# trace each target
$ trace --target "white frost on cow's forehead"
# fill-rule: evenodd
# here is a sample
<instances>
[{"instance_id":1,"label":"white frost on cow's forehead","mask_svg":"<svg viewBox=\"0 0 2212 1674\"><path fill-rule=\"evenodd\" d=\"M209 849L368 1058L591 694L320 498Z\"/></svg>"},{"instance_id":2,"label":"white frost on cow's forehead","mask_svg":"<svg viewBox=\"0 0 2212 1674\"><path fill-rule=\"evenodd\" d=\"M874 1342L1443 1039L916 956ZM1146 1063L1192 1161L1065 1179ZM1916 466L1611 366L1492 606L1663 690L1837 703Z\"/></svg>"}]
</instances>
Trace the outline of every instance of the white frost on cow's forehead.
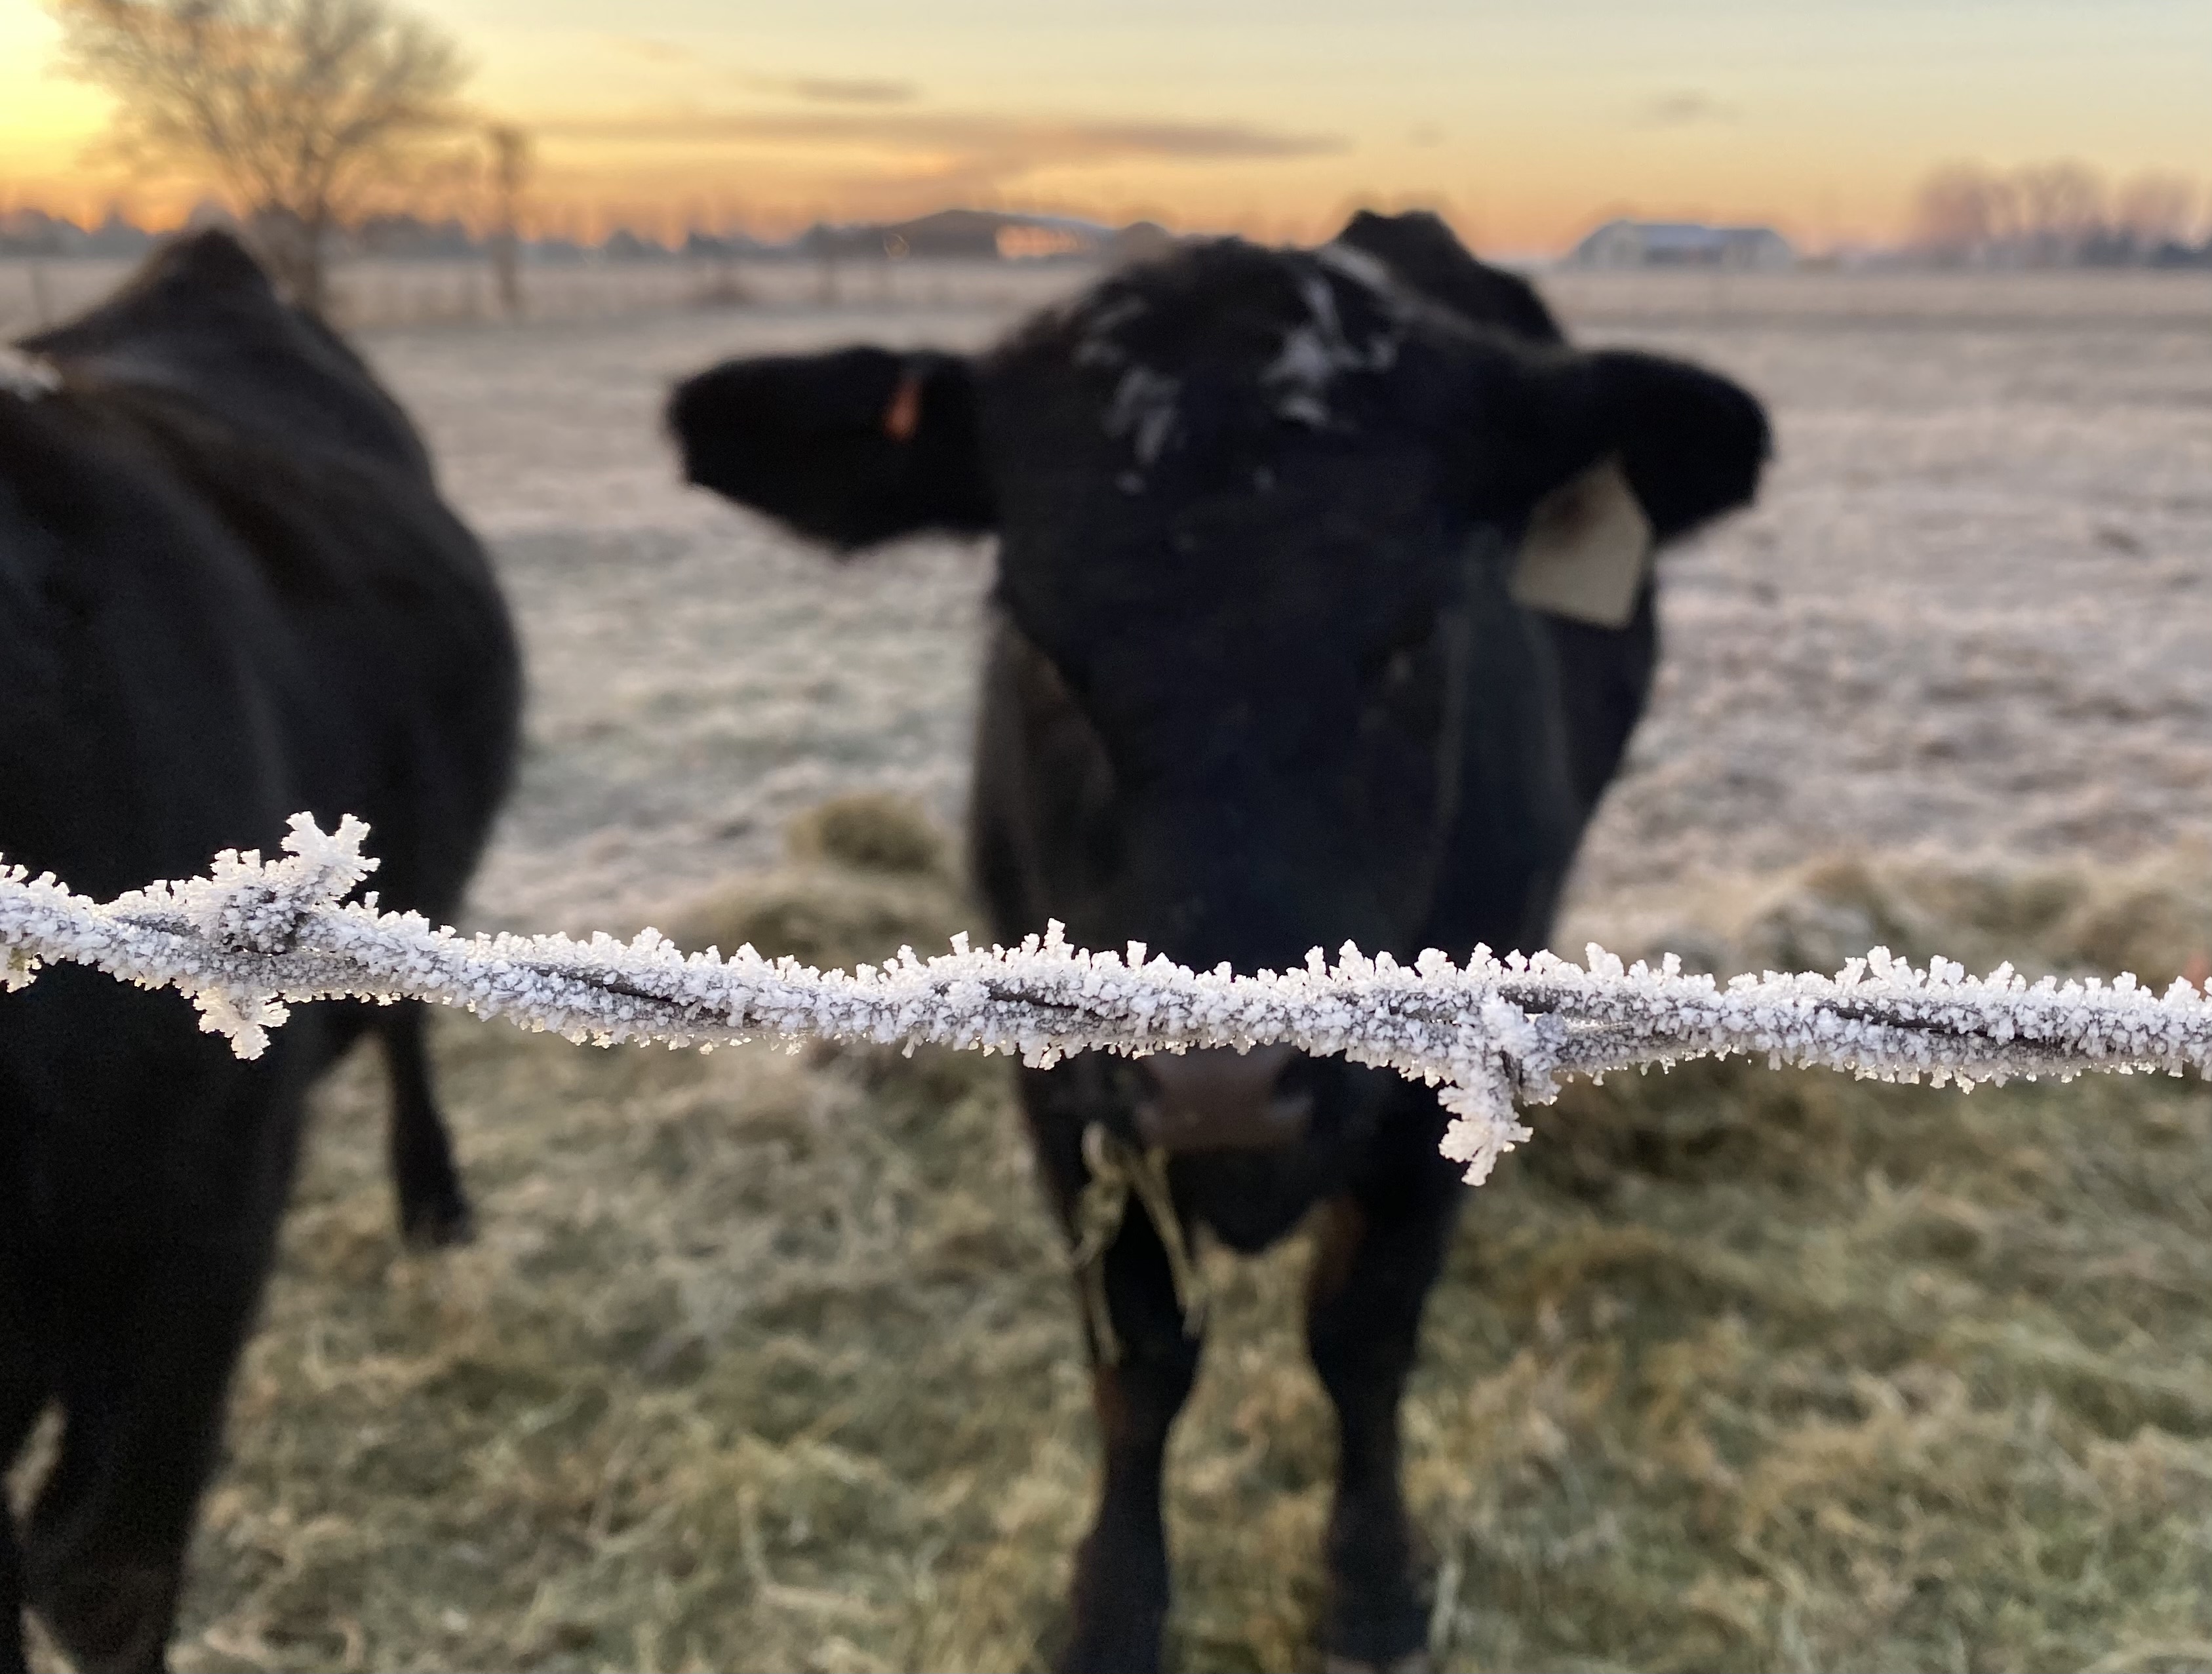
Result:
<instances>
[{"instance_id":1,"label":"white frost on cow's forehead","mask_svg":"<svg viewBox=\"0 0 2212 1674\"><path fill-rule=\"evenodd\" d=\"M1078 305L1073 321L1076 339L1073 357L1077 365L1113 367L1127 364L1129 352L1119 339L1119 332L1146 313L1146 305L1141 298L1124 294L1088 298Z\"/></svg>"},{"instance_id":2,"label":"white frost on cow's forehead","mask_svg":"<svg viewBox=\"0 0 2212 1674\"><path fill-rule=\"evenodd\" d=\"M1389 270L1379 259L1357 247L1335 241L1317 247L1313 253L1316 261L1394 304L1397 298L1396 286Z\"/></svg>"},{"instance_id":3,"label":"white frost on cow's forehead","mask_svg":"<svg viewBox=\"0 0 2212 1674\"><path fill-rule=\"evenodd\" d=\"M60 387L60 377L55 368L48 362L18 350L12 346L0 343L0 389L27 401L38 399Z\"/></svg>"},{"instance_id":4,"label":"white frost on cow's forehead","mask_svg":"<svg viewBox=\"0 0 2212 1674\"><path fill-rule=\"evenodd\" d=\"M1177 427L1176 403L1182 387L1179 377L1136 361L1120 334L1149 311L1144 299L1132 295L1110 293L1085 299L1077 305L1070 321L1075 338L1072 358L1077 366L1121 370L1103 418L1103 429L1110 438L1128 440L1136 466L1116 479L1124 493L1141 493L1146 472L1173 441Z\"/></svg>"},{"instance_id":5,"label":"white frost on cow's forehead","mask_svg":"<svg viewBox=\"0 0 2212 1674\"><path fill-rule=\"evenodd\" d=\"M1262 371L1260 380L1278 416L1316 429L1325 428L1332 418L1327 396L1331 385L1340 374L1384 371L1395 362L1399 344L1395 308L1389 310L1388 323L1356 344L1345 329L1333 287L1322 273L1303 272L1296 282L1309 317L1285 331L1278 356ZM1383 301L1395 300L1386 283L1376 294ZM1356 283L1369 283L1367 276L1356 276Z\"/></svg>"},{"instance_id":6,"label":"white frost on cow's forehead","mask_svg":"<svg viewBox=\"0 0 2212 1674\"><path fill-rule=\"evenodd\" d=\"M1130 365L1120 379L1104 418L1104 429L1110 437L1129 437L1139 467L1149 468L1172 439L1177 419L1176 404L1181 390L1181 380L1144 364Z\"/></svg>"},{"instance_id":7,"label":"white frost on cow's forehead","mask_svg":"<svg viewBox=\"0 0 2212 1674\"><path fill-rule=\"evenodd\" d=\"M1275 416L1317 429L1327 429L1332 420L1328 393L1343 374L1386 371L1396 360L1407 313L1403 298L1383 265L1358 251L1327 246L1310 260L1294 259L1291 277L1302 307L1302 317L1285 331L1276 354L1258 370L1258 397ZM1140 361L1127 339L1127 329L1150 312L1144 297L1110 290L1078 301L1069 317L1074 364L1120 373L1101 419L1105 435L1130 446L1133 466L1116 479L1124 493L1142 493L1150 469L1175 445L1182 429L1177 405L1184 391L1181 375ZM1378 322L1355 331L1346 321L1331 275L1358 288L1354 315Z\"/></svg>"}]
</instances>

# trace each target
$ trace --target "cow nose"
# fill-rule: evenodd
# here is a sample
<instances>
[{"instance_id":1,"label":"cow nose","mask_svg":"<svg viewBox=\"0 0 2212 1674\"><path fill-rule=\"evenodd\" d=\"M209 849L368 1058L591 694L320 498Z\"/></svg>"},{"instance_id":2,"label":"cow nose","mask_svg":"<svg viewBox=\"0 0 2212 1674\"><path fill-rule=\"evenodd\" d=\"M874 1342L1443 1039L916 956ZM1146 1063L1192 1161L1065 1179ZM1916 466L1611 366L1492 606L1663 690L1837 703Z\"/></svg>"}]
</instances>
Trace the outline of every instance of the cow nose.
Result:
<instances>
[{"instance_id":1,"label":"cow nose","mask_svg":"<svg viewBox=\"0 0 2212 1674\"><path fill-rule=\"evenodd\" d=\"M1202 1049L1176 1055L1161 1054L1135 1061L1136 1077L1142 1090L1134 1114L1139 1133L1147 1145L1178 1152L1273 1148L1291 1143L1303 1134L1313 1107L1312 1093L1294 1084L1288 1074L1300 1056L1288 1045L1267 1045L1240 1052L1229 1049Z\"/></svg>"}]
</instances>

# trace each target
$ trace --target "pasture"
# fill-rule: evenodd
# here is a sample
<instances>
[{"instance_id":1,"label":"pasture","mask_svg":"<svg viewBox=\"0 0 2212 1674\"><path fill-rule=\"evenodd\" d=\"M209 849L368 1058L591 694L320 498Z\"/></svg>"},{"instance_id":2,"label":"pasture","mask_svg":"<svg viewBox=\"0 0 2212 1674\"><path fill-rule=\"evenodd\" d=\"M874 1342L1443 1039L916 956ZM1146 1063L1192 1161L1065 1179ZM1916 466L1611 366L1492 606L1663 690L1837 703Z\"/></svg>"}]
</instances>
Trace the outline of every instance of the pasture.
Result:
<instances>
[{"instance_id":1,"label":"pasture","mask_svg":"<svg viewBox=\"0 0 2212 1674\"><path fill-rule=\"evenodd\" d=\"M391 1229L376 1066L357 1059L326 1089L264 1330L246 1357L178 1651L186 1667L1034 1667L1050 1655L1069 1550L1089 1512L1091 1427L1070 1294L998 1062L939 1056L601 1053L447 1017L434 1037L483 1235L459 1253L406 1257ZM1954 1094L1729 1066L1575 1090L1469 1208L1431 1318L1407 1420L1413 1502L1441 1565L1431 1634L1440 1667L2180 1669L2212 1659L2212 1096L2195 1083L2116 1080ZM1581 337L1704 357L1769 400L1781 452L1764 502L1669 561L1657 698L1590 838L1561 944L1677 949L1708 965L1828 963L1869 943L2057 970L2127 964L2162 980L2212 946L2212 288L2194 278L1803 277L1562 279L1550 291ZM985 551L926 542L836 568L703 495L682 492L655 423L667 380L729 353L842 342L980 344L1017 299L948 290L908 297L374 331L366 347L428 432L451 495L495 549L522 624L532 691L522 782L476 892L477 922L530 928L661 926L695 938L844 960L939 937L970 919L939 831L957 816ZM1170 1470L1179 1666L1251 1670L1311 1664L1329 1446L1326 1407L1297 1341L1299 1250L1252 1265L1211 1256L1218 1319ZM817 813L863 789L913 798Z\"/></svg>"}]
</instances>

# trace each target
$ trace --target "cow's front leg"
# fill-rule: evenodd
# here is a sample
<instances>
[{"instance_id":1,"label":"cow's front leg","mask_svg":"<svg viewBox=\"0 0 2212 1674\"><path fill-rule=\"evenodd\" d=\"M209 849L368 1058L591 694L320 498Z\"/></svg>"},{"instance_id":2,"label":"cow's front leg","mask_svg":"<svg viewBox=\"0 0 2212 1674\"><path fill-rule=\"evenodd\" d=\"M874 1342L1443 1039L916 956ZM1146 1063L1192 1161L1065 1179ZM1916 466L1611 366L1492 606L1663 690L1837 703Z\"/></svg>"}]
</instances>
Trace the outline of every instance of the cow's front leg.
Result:
<instances>
[{"instance_id":1,"label":"cow's front leg","mask_svg":"<svg viewBox=\"0 0 2212 1674\"><path fill-rule=\"evenodd\" d=\"M1093 1368L1093 1397L1103 1442L1103 1479L1097 1517L1078 1554L1072 1592L1072 1635L1057 1666L1068 1674L1137 1674L1157 1669L1169 1600L1168 1562L1162 1513L1162 1468L1167 1436L1194 1381L1200 1345L1178 1299L1174 1265L1137 1189L1124 1191L1117 1223L1094 1192L1095 1165L1128 1184L1133 1147L1108 1147L1112 1108L1106 1068L1088 1056L1047 1070L1024 1070L1023 1090L1043 1180L1084 1265L1075 1285Z\"/></svg>"},{"instance_id":2,"label":"cow's front leg","mask_svg":"<svg viewBox=\"0 0 2212 1674\"><path fill-rule=\"evenodd\" d=\"M1103 1442L1103 1479L1097 1515L1078 1555L1072 1597L1073 1637L1059 1665L1064 1674L1141 1674L1158 1668L1170 1592L1163 1511L1162 1463L1170 1430L1192 1389L1200 1358L1200 1339L1187 1330L1165 1251L1150 1221L1133 1198L1118 1235L1103 1257L1103 1298L1112 1327L1112 1343L1089 1321L1093 1364L1093 1397Z\"/></svg>"},{"instance_id":3,"label":"cow's front leg","mask_svg":"<svg viewBox=\"0 0 2212 1674\"><path fill-rule=\"evenodd\" d=\"M1424 1302L1443 1262L1461 1194L1451 1166L1431 1157L1413 1163L1380 1185L1328 1201L1321 1216L1319 1246L1310 1286L1307 1323L1310 1355L1337 1413L1340 1438L1339 1479L1327 1537L1329 1603L1324 1639L1331 1670L1409 1670L1426 1667L1426 1608L1401 1482L1400 1405L1416 1349Z\"/></svg>"}]
</instances>

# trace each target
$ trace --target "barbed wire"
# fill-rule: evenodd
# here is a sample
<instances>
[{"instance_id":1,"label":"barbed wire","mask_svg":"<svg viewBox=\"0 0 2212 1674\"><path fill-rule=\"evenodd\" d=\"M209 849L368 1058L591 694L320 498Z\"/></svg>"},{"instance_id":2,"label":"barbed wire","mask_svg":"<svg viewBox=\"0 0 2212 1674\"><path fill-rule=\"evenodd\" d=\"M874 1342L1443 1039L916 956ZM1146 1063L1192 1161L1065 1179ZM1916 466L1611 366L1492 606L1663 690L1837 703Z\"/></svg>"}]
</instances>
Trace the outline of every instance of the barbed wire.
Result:
<instances>
[{"instance_id":1,"label":"barbed wire","mask_svg":"<svg viewBox=\"0 0 2212 1674\"><path fill-rule=\"evenodd\" d=\"M743 948L687 955L653 929L631 938L459 934L344 898L374 870L356 818L325 833L305 813L293 816L283 859L224 850L207 877L155 883L104 904L76 895L52 877L0 866L0 981L19 989L52 959L87 965L139 985L180 989L242 1057L258 1056L292 1004L334 998L426 1001L605 1046L624 1042L702 1048L763 1038L945 1046L1018 1054L1033 1066L1089 1049L1130 1054L1277 1044L1391 1069L1434 1086L1453 1118L1442 1148L1480 1183L1503 1153L1529 1136L1516 1106L1550 1101L1562 1080L1739 1053L1884 1080L1973 1084L2106 1071L2181 1071L2212 1066L2212 1003L2185 980L2156 995L2130 977L2028 983L2007 966L1978 979L1941 957L1919 969L1878 947L1832 976L1769 973L1726 981L1683 971L1676 957L1630 965L1593 944L1580 967L1548 953L1497 959L1480 948L1462 965L1432 950L1409 965L1345 946L1333 965L1316 948L1301 968L1281 972L1192 971L1134 943L1120 953L1073 948L1056 926L1013 948L976 949L957 935L949 953L824 971Z\"/></svg>"}]
</instances>

